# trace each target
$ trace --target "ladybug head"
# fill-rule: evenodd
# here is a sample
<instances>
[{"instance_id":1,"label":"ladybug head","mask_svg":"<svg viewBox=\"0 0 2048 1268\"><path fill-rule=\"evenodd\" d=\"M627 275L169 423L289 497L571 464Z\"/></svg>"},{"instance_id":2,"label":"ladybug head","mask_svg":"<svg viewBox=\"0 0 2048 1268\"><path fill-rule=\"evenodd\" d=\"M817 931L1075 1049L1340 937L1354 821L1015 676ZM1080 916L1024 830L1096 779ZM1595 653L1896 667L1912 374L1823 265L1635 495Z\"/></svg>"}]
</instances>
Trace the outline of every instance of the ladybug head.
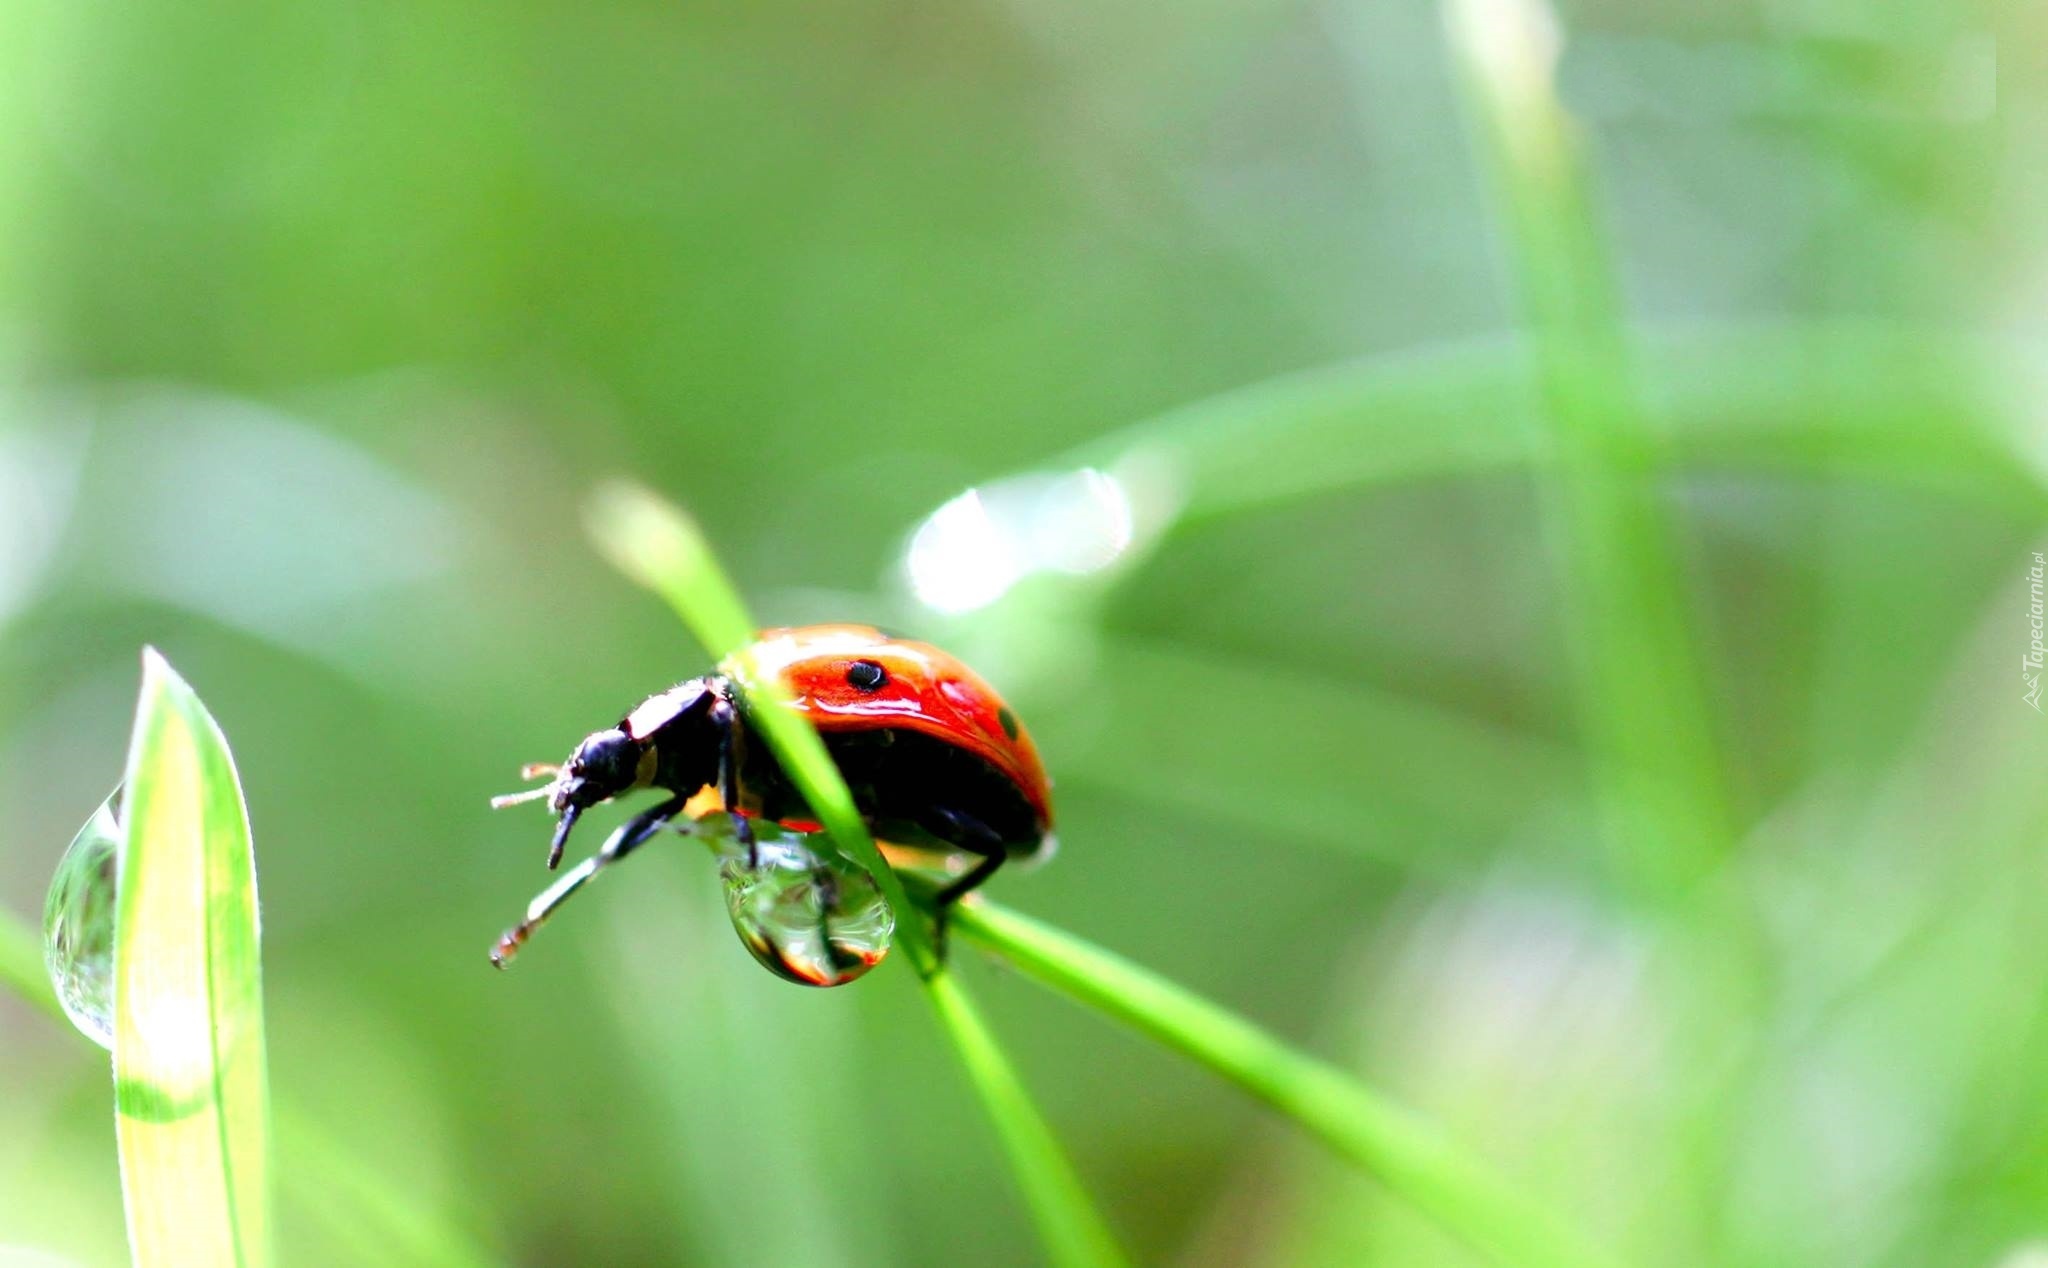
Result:
<instances>
[{"instance_id":1,"label":"ladybug head","mask_svg":"<svg viewBox=\"0 0 2048 1268\"><path fill-rule=\"evenodd\" d=\"M638 780L641 761L648 745L630 736L622 729L614 727L588 735L577 747L559 773L549 797L551 807L559 812L583 808L610 798L632 787Z\"/></svg>"},{"instance_id":2,"label":"ladybug head","mask_svg":"<svg viewBox=\"0 0 2048 1268\"><path fill-rule=\"evenodd\" d=\"M638 783L643 757L650 753L650 746L628 735L624 730L616 727L590 734L577 746L552 783L547 802L560 817L549 849L548 866L552 871L559 863L569 832L584 809L627 791Z\"/></svg>"},{"instance_id":3,"label":"ladybug head","mask_svg":"<svg viewBox=\"0 0 2048 1268\"><path fill-rule=\"evenodd\" d=\"M583 810L634 788L640 781L653 746L628 734L623 728L614 727L587 735L563 765L531 764L521 773L529 778L547 774L553 777L546 786L492 799L492 806L501 807L544 798L559 817L549 850L548 867L552 870L559 864L569 833Z\"/></svg>"}]
</instances>

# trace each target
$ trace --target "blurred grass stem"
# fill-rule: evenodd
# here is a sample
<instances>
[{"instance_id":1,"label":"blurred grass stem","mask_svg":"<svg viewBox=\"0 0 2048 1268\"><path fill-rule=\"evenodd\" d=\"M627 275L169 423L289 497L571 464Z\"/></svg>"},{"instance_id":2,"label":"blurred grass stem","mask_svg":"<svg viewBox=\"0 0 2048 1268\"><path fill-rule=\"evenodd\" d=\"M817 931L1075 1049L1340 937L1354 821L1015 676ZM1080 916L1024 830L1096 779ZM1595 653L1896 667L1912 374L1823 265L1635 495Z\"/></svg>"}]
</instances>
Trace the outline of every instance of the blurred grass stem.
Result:
<instances>
[{"instance_id":1,"label":"blurred grass stem","mask_svg":"<svg viewBox=\"0 0 2048 1268\"><path fill-rule=\"evenodd\" d=\"M1551 527L1563 568L1581 704L1611 853L1618 874L1657 900L1681 899L1726 854L1733 833L1710 711L1663 496L1667 448L1640 401L1575 125L1556 96L1554 75L1564 36L1544 0L1447 0L1448 31L1467 100L1490 164L1534 348L1550 458Z\"/></svg>"}]
</instances>

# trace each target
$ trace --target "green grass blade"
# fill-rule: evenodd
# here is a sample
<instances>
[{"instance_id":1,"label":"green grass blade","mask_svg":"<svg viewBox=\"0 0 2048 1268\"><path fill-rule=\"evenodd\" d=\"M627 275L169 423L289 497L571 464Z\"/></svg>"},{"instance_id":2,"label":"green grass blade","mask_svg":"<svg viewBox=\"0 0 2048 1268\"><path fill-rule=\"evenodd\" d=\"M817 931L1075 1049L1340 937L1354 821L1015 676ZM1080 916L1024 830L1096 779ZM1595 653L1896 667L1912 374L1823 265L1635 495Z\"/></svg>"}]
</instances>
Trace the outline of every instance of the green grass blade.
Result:
<instances>
[{"instance_id":1,"label":"green grass blade","mask_svg":"<svg viewBox=\"0 0 2048 1268\"><path fill-rule=\"evenodd\" d=\"M627 576L665 598L713 658L731 658L742 687L751 697L786 705L777 680L755 672L739 653L754 640L757 628L694 522L672 504L640 486L618 483L601 488L591 501L587 524L594 543ZM901 882L878 852L846 787L817 734L792 708L763 708L752 711L749 719L761 725L769 742L835 844L873 875L897 917L895 936L922 977L931 975L938 967L935 949L909 902Z\"/></svg>"},{"instance_id":2,"label":"green grass blade","mask_svg":"<svg viewBox=\"0 0 2048 1268\"><path fill-rule=\"evenodd\" d=\"M269 1135L255 878L246 811L226 740L196 695L155 650L148 650L127 772L115 935L114 1047L117 1134L132 1255L139 1268L173 1264L263 1268L271 1262L268 1180Z\"/></svg>"},{"instance_id":3,"label":"green grass blade","mask_svg":"<svg viewBox=\"0 0 2048 1268\"><path fill-rule=\"evenodd\" d=\"M2026 416L1992 388L2025 353L1944 330L1838 321L1698 325L1643 329L1631 351L1647 400L1669 425L1670 458L1680 468L1804 476L1824 472L1911 487L1931 487L2028 515L2048 510L2048 488L2029 455ZM1122 428L1046 461L1048 469L1141 467L1147 461L1168 463L1175 525L1189 526L1294 503L1328 493L1520 469L1547 469L1537 364L1528 339L1496 336L1309 369L1193 402Z\"/></svg>"},{"instance_id":4,"label":"green grass blade","mask_svg":"<svg viewBox=\"0 0 2048 1268\"><path fill-rule=\"evenodd\" d=\"M594 545L626 576L664 598L710 655L719 658L752 641L757 629L737 591L723 571L698 525L676 506L642 486L618 480L598 488L586 505L586 530Z\"/></svg>"},{"instance_id":5,"label":"green grass blade","mask_svg":"<svg viewBox=\"0 0 2048 1268\"><path fill-rule=\"evenodd\" d=\"M1123 1263L1113 1237L1003 1052L960 985L945 970L900 878L880 855L837 768L814 729L796 711L772 705L749 712L832 840L874 876L896 915L896 939L910 957L999 1134L1052 1260L1070 1268ZM780 683L754 671L742 650L754 640L755 626L696 525L676 507L639 486L616 483L597 492L587 522L597 545L623 573L665 598L708 650L738 676L743 690L756 699L779 702Z\"/></svg>"},{"instance_id":6,"label":"green grass blade","mask_svg":"<svg viewBox=\"0 0 2048 1268\"><path fill-rule=\"evenodd\" d=\"M954 919L955 930L1047 984L1101 1010L1212 1069L1302 1125L1450 1231L1511 1268L1591 1268L1610 1262L1583 1246L1548 1213L1504 1184L1426 1123L1388 1103L1333 1066L1297 1052L1242 1019L1151 972L1053 928L985 902L962 903Z\"/></svg>"},{"instance_id":7,"label":"green grass blade","mask_svg":"<svg viewBox=\"0 0 2048 1268\"><path fill-rule=\"evenodd\" d=\"M1114 1265L1126 1262L1110 1231L1093 1209L1093 1203L995 1037L951 973L942 972L929 981L933 1005L960 1052L972 1080L988 1108L1023 1188L1052 1262L1062 1266Z\"/></svg>"}]
</instances>

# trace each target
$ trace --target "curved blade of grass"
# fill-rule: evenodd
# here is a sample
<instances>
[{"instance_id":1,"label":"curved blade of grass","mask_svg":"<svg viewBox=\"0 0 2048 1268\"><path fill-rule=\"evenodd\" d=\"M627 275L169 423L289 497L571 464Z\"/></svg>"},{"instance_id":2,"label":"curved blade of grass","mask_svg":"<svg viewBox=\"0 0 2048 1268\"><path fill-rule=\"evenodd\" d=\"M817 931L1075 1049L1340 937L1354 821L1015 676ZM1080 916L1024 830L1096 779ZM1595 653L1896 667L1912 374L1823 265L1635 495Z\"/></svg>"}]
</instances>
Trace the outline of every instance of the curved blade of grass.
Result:
<instances>
[{"instance_id":1,"label":"curved blade of grass","mask_svg":"<svg viewBox=\"0 0 2048 1268\"><path fill-rule=\"evenodd\" d=\"M896 937L917 969L944 1029L954 1042L1004 1146L1052 1262L1076 1268L1125 1262L1112 1235L1009 1061L959 984L947 973L897 874L879 854L844 782L815 730L785 703L779 682L757 671L743 650L754 640L755 626L696 525L680 509L637 485L613 484L599 490L589 507L588 528L599 549L626 575L665 598L713 656L721 656L747 695L773 703L749 712L833 842L873 875L896 915Z\"/></svg>"},{"instance_id":2,"label":"curved blade of grass","mask_svg":"<svg viewBox=\"0 0 2048 1268\"><path fill-rule=\"evenodd\" d=\"M1642 393L1671 425L1667 443L1676 466L1801 475L1827 471L1916 487L1938 487L2031 515L2048 507L2048 484L2025 452L2025 421L1990 390L2005 374L1999 346L1946 332L1849 321L1646 328L1632 334ZM1045 461L1047 469L1122 469L1129 463L1161 459L1169 466L1173 524L1184 527L1345 490L1546 465L1536 353L1526 338L1509 336L1452 343L1310 369L1202 399L1127 426Z\"/></svg>"},{"instance_id":3,"label":"curved blade of grass","mask_svg":"<svg viewBox=\"0 0 2048 1268\"><path fill-rule=\"evenodd\" d=\"M225 738L190 686L152 649L145 651L142 690L129 757L116 909L113 1061L116 1090L116 1127L131 1248L135 1265L211 1265L262 1268L271 1262L268 1179L269 1137L256 892L251 842L240 788Z\"/></svg>"},{"instance_id":4,"label":"curved blade of grass","mask_svg":"<svg viewBox=\"0 0 2048 1268\"><path fill-rule=\"evenodd\" d=\"M1295 1051L1239 1017L1149 971L1047 925L979 900L960 904L953 919L954 930L1046 984L1107 1013L1206 1066L1299 1123L1453 1233L1510 1268L1595 1268L1610 1262L1579 1243L1553 1216L1517 1193L1428 1124L1387 1102L1335 1067Z\"/></svg>"}]
</instances>

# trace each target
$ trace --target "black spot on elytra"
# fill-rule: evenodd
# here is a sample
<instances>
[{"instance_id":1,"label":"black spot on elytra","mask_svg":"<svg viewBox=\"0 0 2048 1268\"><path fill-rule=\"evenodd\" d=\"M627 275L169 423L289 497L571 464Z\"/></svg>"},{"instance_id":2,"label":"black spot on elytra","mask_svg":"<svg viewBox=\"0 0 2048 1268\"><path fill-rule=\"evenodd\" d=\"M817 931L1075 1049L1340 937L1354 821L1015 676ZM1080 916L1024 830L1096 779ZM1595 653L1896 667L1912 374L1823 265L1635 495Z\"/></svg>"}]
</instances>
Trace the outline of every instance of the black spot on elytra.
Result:
<instances>
[{"instance_id":1,"label":"black spot on elytra","mask_svg":"<svg viewBox=\"0 0 2048 1268\"><path fill-rule=\"evenodd\" d=\"M997 718L999 723L1006 736L1012 741L1017 740L1019 733L1019 725L1013 712L1007 706L1003 706L998 709Z\"/></svg>"}]
</instances>

